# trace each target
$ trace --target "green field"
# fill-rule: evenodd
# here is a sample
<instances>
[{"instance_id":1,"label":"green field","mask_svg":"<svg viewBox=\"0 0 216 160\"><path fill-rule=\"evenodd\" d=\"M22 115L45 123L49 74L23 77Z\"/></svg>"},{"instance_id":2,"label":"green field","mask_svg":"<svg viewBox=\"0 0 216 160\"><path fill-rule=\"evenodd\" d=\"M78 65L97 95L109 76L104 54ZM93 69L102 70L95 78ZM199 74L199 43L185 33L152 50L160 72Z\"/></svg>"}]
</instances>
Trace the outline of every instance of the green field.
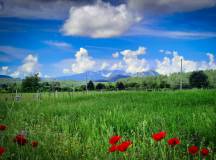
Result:
<instances>
[{"instance_id":1,"label":"green field","mask_svg":"<svg viewBox=\"0 0 216 160\"><path fill-rule=\"evenodd\" d=\"M102 93L98 92L80 93L59 93L57 97L52 94L44 93L41 100L37 100L33 94L23 94L22 99L18 102L14 102L10 94L1 94L0 103L0 124L7 124L7 130L0 132L0 145L5 147L6 151L0 159L23 160L80 160L109 160L116 159L121 160L125 159L152 160L194 159L187 152L187 146L196 145L201 148L206 147L210 150L210 154L206 158L211 160L216 159L215 148L216 150L216 90L192 90L188 91L147 92L146 92L130 91L132 92L106 92ZM123 140L131 140L134 144L125 152L120 152L108 153L109 138L114 135L121 135ZM19 146L13 143L13 138L23 130L26 132L28 141L35 140L39 142L38 148L32 149L31 145ZM150 135L159 131L166 131L168 136L160 142L155 142ZM173 148L167 145L167 140L173 137L179 137L182 143ZM202 159L199 153L194 157L197 159Z\"/></svg>"}]
</instances>

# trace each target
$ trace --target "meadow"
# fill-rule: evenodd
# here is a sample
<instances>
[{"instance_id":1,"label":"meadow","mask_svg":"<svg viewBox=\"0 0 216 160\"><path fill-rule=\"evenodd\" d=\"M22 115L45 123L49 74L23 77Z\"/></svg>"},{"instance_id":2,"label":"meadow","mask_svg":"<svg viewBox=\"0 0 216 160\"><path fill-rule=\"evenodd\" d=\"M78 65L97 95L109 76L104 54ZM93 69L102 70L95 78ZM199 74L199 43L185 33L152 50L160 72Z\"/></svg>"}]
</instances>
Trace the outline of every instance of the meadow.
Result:
<instances>
[{"instance_id":1,"label":"meadow","mask_svg":"<svg viewBox=\"0 0 216 160\"><path fill-rule=\"evenodd\" d=\"M21 101L14 101L12 94L1 94L0 101L0 123L7 126L6 130L0 132L0 146L4 146L6 150L0 159L17 160L101 160L122 160L126 159L137 160L165 160L200 159L205 158L211 160L216 159L216 90L189 90L187 91L167 91L155 92L133 91L106 92L72 93L58 93L58 95L43 92L40 100L36 99L35 94L22 94ZM110 146L109 142L109 138L115 135L121 135L123 140L128 140L132 141L132 145L124 152L107 152ZM200 149L204 147L209 149L209 156L203 157L199 152L194 155L189 155L187 148L193 145L197 145ZM26 145L20 146L13 142L13 138L21 132L25 134L28 140ZM161 131L166 131L166 137L160 141L156 142L151 135ZM180 139L180 143L173 148L167 144L167 139L177 137ZM39 143L35 149L30 144L33 140Z\"/></svg>"}]
</instances>

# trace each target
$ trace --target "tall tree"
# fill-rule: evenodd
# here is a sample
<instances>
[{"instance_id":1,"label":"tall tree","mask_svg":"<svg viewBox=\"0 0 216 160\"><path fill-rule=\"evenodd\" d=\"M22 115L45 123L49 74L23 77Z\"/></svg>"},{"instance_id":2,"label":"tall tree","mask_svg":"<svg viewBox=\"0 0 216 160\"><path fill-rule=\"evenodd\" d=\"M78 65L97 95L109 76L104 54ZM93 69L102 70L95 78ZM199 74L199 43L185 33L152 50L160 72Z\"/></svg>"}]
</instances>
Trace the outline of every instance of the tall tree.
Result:
<instances>
[{"instance_id":1,"label":"tall tree","mask_svg":"<svg viewBox=\"0 0 216 160\"><path fill-rule=\"evenodd\" d=\"M94 90L95 88L93 81L90 80L87 84L87 89L90 90Z\"/></svg>"},{"instance_id":2,"label":"tall tree","mask_svg":"<svg viewBox=\"0 0 216 160\"><path fill-rule=\"evenodd\" d=\"M40 79L38 75L39 74L35 74L32 76L28 76L24 79L22 81L22 90L25 92L34 92L38 91L40 86L39 81L40 83Z\"/></svg>"},{"instance_id":3,"label":"tall tree","mask_svg":"<svg viewBox=\"0 0 216 160\"><path fill-rule=\"evenodd\" d=\"M204 88L208 87L209 83L208 80L208 76L202 71L196 71L192 72L192 73L189 78L189 80L191 87L196 88Z\"/></svg>"},{"instance_id":4,"label":"tall tree","mask_svg":"<svg viewBox=\"0 0 216 160\"><path fill-rule=\"evenodd\" d=\"M116 84L116 88L119 90L124 90L125 89L125 85L121 82L117 82Z\"/></svg>"},{"instance_id":5,"label":"tall tree","mask_svg":"<svg viewBox=\"0 0 216 160\"><path fill-rule=\"evenodd\" d=\"M106 86L102 83L98 83L96 86L96 90L101 90L106 88Z\"/></svg>"}]
</instances>

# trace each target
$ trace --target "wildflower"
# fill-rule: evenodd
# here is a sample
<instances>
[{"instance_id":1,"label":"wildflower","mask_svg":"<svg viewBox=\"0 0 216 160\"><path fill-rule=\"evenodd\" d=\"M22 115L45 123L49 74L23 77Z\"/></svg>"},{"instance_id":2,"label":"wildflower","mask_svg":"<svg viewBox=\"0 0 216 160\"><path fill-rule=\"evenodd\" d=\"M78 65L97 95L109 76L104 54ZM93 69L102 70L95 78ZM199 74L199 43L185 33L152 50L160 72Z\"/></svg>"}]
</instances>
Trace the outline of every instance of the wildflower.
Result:
<instances>
[{"instance_id":1,"label":"wildflower","mask_svg":"<svg viewBox=\"0 0 216 160\"><path fill-rule=\"evenodd\" d=\"M117 143L121 138L121 136L112 136L109 141L109 143L113 145Z\"/></svg>"},{"instance_id":2,"label":"wildflower","mask_svg":"<svg viewBox=\"0 0 216 160\"><path fill-rule=\"evenodd\" d=\"M38 142L36 141L32 141L31 145L32 145L33 148L36 148L38 146Z\"/></svg>"},{"instance_id":3,"label":"wildflower","mask_svg":"<svg viewBox=\"0 0 216 160\"><path fill-rule=\"evenodd\" d=\"M0 147L0 156L4 154L3 153L5 152L5 149L2 147Z\"/></svg>"},{"instance_id":4,"label":"wildflower","mask_svg":"<svg viewBox=\"0 0 216 160\"><path fill-rule=\"evenodd\" d=\"M166 137L166 132L158 132L160 133L156 133L152 135L152 137L155 141L159 141Z\"/></svg>"},{"instance_id":5,"label":"wildflower","mask_svg":"<svg viewBox=\"0 0 216 160\"><path fill-rule=\"evenodd\" d=\"M192 155L194 155L198 152L199 148L196 146L191 146L188 148L188 152Z\"/></svg>"},{"instance_id":6,"label":"wildflower","mask_svg":"<svg viewBox=\"0 0 216 160\"><path fill-rule=\"evenodd\" d=\"M0 124L0 131L2 131L6 130L7 126L6 128L6 125L4 125Z\"/></svg>"},{"instance_id":7,"label":"wildflower","mask_svg":"<svg viewBox=\"0 0 216 160\"><path fill-rule=\"evenodd\" d=\"M172 138L167 141L169 145L174 147L176 145L180 144L180 140L177 138Z\"/></svg>"},{"instance_id":8,"label":"wildflower","mask_svg":"<svg viewBox=\"0 0 216 160\"><path fill-rule=\"evenodd\" d=\"M113 152L117 151L117 146L113 145L109 148L109 152Z\"/></svg>"},{"instance_id":9,"label":"wildflower","mask_svg":"<svg viewBox=\"0 0 216 160\"><path fill-rule=\"evenodd\" d=\"M24 145L28 142L25 136L21 134L18 135L14 138L14 142L20 145Z\"/></svg>"},{"instance_id":10,"label":"wildflower","mask_svg":"<svg viewBox=\"0 0 216 160\"><path fill-rule=\"evenodd\" d=\"M117 147L118 151L123 152L127 150L127 148L133 143L130 141L125 141L123 142L119 145Z\"/></svg>"},{"instance_id":11,"label":"wildflower","mask_svg":"<svg viewBox=\"0 0 216 160\"><path fill-rule=\"evenodd\" d=\"M202 148L202 150L200 151L203 156L207 156L209 154L209 150L206 148Z\"/></svg>"}]
</instances>

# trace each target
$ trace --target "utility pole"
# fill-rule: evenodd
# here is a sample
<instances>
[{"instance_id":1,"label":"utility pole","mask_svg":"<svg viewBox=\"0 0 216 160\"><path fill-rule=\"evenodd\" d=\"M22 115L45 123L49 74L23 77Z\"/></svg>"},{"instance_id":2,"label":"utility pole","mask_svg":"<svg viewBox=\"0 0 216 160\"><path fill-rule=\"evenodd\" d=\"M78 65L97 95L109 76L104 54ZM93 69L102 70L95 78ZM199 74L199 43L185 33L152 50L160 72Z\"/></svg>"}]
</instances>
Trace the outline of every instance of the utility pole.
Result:
<instances>
[{"instance_id":1,"label":"utility pole","mask_svg":"<svg viewBox=\"0 0 216 160\"><path fill-rule=\"evenodd\" d=\"M180 90L182 90L182 82L183 84L182 79L182 70L183 72L182 65L182 58L181 60L181 67L180 80Z\"/></svg>"},{"instance_id":2,"label":"utility pole","mask_svg":"<svg viewBox=\"0 0 216 160\"><path fill-rule=\"evenodd\" d=\"M87 80L87 71L86 74L86 92L88 93Z\"/></svg>"}]
</instances>

